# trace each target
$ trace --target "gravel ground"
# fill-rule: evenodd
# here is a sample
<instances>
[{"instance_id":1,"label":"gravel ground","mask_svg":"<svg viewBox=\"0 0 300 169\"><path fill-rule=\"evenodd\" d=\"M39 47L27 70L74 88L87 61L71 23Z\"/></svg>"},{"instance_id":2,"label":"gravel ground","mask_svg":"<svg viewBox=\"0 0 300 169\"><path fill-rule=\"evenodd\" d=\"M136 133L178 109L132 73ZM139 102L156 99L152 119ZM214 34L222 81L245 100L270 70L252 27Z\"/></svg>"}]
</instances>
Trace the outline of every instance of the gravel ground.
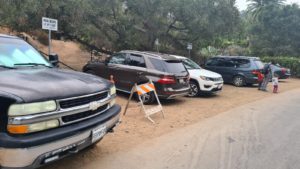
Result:
<instances>
[{"instance_id":1,"label":"gravel ground","mask_svg":"<svg viewBox=\"0 0 300 169\"><path fill-rule=\"evenodd\" d=\"M85 168L86 165L97 160L114 153L125 152L145 142L147 142L161 136L189 126L196 123L200 123L204 120L215 116L219 114L235 108L235 107L240 106L266 98L274 96L275 94L268 92L259 92L255 86L239 88L229 85L225 85L223 91L216 95L205 97L192 98L186 97L180 98L175 100L165 101L162 102L165 113L165 119L162 118L161 114L155 114L152 118L156 121L155 125L148 121L139 110L138 104L134 101L131 102L127 115L122 117L122 123L116 128L115 132L106 136L97 146L92 149L84 151L76 155L57 162L44 168L48 169L79 168ZM295 89L300 88L300 80L296 79L291 79L282 81L279 88L281 93ZM119 94L117 101L124 109L128 95L124 94ZM269 87L271 91L271 84Z\"/></svg>"}]
</instances>

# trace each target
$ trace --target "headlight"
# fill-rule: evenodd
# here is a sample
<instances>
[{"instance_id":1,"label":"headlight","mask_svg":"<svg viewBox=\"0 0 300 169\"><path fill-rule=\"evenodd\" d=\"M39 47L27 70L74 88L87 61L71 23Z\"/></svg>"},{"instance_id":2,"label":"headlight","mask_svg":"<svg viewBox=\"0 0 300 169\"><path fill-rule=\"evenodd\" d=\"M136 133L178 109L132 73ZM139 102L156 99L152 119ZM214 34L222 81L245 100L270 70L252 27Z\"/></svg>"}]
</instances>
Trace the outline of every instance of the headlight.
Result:
<instances>
[{"instance_id":1,"label":"headlight","mask_svg":"<svg viewBox=\"0 0 300 169\"><path fill-rule=\"evenodd\" d=\"M116 87L114 86L110 88L110 95L115 95L116 93Z\"/></svg>"},{"instance_id":2,"label":"headlight","mask_svg":"<svg viewBox=\"0 0 300 169\"><path fill-rule=\"evenodd\" d=\"M210 81L212 80L208 77L204 76L200 76L201 79L206 81Z\"/></svg>"},{"instance_id":3,"label":"headlight","mask_svg":"<svg viewBox=\"0 0 300 169\"><path fill-rule=\"evenodd\" d=\"M42 113L46 112L55 111L57 108L56 102L54 101L47 101L45 102L32 103L24 104L14 104L10 106L8 113L9 116L21 116L33 114Z\"/></svg>"},{"instance_id":4,"label":"headlight","mask_svg":"<svg viewBox=\"0 0 300 169\"><path fill-rule=\"evenodd\" d=\"M45 130L55 128L59 126L59 121L57 120L51 120L47 121L36 123L25 125L8 125L7 129L8 131L9 132L13 134L24 134L36 132Z\"/></svg>"},{"instance_id":5,"label":"headlight","mask_svg":"<svg viewBox=\"0 0 300 169\"><path fill-rule=\"evenodd\" d=\"M110 107L113 107L115 105L116 101L116 99L112 99L110 103L109 102Z\"/></svg>"}]
</instances>

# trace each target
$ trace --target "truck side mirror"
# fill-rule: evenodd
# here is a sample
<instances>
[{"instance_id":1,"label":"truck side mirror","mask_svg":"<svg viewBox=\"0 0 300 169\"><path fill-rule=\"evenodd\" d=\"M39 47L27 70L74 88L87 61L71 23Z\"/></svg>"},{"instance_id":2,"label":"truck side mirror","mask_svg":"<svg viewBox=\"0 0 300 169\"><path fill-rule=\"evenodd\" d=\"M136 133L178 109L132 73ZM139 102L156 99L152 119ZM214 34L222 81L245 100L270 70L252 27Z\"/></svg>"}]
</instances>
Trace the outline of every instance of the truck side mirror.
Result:
<instances>
[{"instance_id":1,"label":"truck side mirror","mask_svg":"<svg viewBox=\"0 0 300 169\"><path fill-rule=\"evenodd\" d=\"M52 65L56 67L60 66L59 65L59 56L56 54L50 54L49 56L49 60Z\"/></svg>"}]
</instances>

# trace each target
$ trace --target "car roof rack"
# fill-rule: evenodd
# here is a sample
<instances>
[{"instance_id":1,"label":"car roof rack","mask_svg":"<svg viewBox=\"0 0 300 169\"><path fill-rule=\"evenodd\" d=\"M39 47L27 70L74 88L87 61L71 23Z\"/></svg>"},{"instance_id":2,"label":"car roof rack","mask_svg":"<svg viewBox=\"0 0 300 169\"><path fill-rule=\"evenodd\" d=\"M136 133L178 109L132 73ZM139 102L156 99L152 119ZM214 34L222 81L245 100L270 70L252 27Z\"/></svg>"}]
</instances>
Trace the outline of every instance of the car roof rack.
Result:
<instances>
[{"instance_id":1,"label":"car roof rack","mask_svg":"<svg viewBox=\"0 0 300 169\"><path fill-rule=\"evenodd\" d=\"M19 37L11 35L4 34L0 34L0 38L8 38L17 39L21 39Z\"/></svg>"},{"instance_id":2,"label":"car roof rack","mask_svg":"<svg viewBox=\"0 0 300 169\"><path fill-rule=\"evenodd\" d=\"M158 58L164 60L178 60L177 58L171 55L167 54L160 53L156 52L148 51L144 51L128 50L122 50L124 51L119 51L121 52L135 54L144 55L144 56L146 55L147 57Z\"/></svg>"},{"instance_id":3,"label":"car roof rack","mask_svg":"<svg viewBox=\"0 0 300 169\"><path fill-rule=\"evenodd\" d=\"M232 56L218 55L220 56L215 56L215 58L235 58L248 59L261 59L259 57L249 56Z\"/></svg>"}]
</instances>

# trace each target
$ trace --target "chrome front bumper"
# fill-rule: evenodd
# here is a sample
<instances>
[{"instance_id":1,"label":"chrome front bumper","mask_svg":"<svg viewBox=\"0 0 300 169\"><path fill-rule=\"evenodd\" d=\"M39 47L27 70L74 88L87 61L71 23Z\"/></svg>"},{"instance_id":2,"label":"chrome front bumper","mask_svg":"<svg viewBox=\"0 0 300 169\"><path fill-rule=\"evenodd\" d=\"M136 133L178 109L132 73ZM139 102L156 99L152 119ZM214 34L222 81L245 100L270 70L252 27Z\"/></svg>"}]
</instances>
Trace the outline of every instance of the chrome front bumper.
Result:
<instances>
[{"instance_id":1,"label":"chrome front bumper","mask_svg":"<svg viewBox=\"0 0 300 169\"><path fill-rule=\"evenodd\" d=\"M76 135L63 139L38 146L34 147L26 148L19 148L15 149L5 148L0 148L0 168L18 168L27 169L36 168L43 165L57 160L69 155L76 153L81 150L93 144L91 139L92 130L98 127L94 127ZM99 126L105 125L108 131L115 127L119 122L120 114L117 115ZM60 154L65 154L61 156Z\"/></svg>"}]
</instances>

